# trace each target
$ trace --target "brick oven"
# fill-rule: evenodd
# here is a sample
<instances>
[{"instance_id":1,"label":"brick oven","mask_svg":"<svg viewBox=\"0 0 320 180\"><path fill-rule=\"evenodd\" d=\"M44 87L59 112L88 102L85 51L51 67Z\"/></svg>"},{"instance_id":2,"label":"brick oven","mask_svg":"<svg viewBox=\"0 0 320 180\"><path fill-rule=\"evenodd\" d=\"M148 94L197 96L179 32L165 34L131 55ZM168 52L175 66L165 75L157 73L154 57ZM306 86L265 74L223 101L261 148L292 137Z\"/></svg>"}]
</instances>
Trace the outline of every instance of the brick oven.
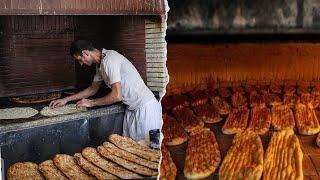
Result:
<instances>
[{"instance_id":1,"label":"brick oven","mask_svg":"<svg viewBox=\"0 0 320 180\"><path fill-rule=\"evenodd\" d=\"M230 176L223 176L227 179L244 179L258 164L252 165L245 157L251 156L240 151L251 153L250 146L245 146L246 141L242 141L243 146L236 142L236 134L251 129L260 117L260 129L264 123L268 129L264 132L255 131L261 140L264 153L263 161L266 162L268 148L272 146L272 138L279 130L276 125L279 118L296 123L291 127L297 137L303 154L301 174L299 178L310 179L319 179L320 167L319 158L320 148L315 141L320 138L319 131L319 97L318 90L320 86L319 22L319 2L310 0L292 1L222 1L206 0L201 2L189 1L169 1L170 8L167 33L168 47L168 60L167 64L170 77L170 82L167 87L167 93L162 102L164 118L164 125L162 131L164 135L164 142L176 167L176 179L185 179L192 166L196 175L203 173L201 177L207 179L219 179L228 171ZM214 149L202 144L212 142L212 138L205 141L197 133L205 128L209 128L215 135L221 157L220 161ZM301 107L305 105L309 106L315 114L310 113L305 120L306 124L314 124L317 130L312 133L304 133L301 126ZM288 106L288 116L284 115L277 116L276 107ZM264 164L261 173L253 179L264 179L269 167ZM264 112L270 111L270 121L262 112L256 113L259 105L265 106ZM273 170L275 177L269 179L287 179L282 176L287 173ZM284 157L280 161L275 155L270 162L276 166L286 161ZM234 127L238 133L228 131L228 126ZM239 106L245 107L248 111L238 110ZM189 159L198 159L198 162L193 162ZM256 155L260 151L256 150L252 154ZM212 157L216 158L215 162L210 161ZM202 148L196 150L195 144ZM286 148L282 148L281 152L286 152ZM204 162L211 162L206 164L198 165ZM210 173L201 171L207 169ZM292 154L291 158L298 158ZM228 161L233 165L226 165ZM285 167L292 167L286 163ZM274 87L280 87L276 91ZM206 150L212 152L206 154Z\"/></svg>"},{"instance_id":2,"label":"brick oven","mask_svg":"<svg viewBox=\"0 0 320 180\"><path fill-rule=\"evenodd\" d=\"M167 2L163 0L127 0L123 1L115 0L71 0L65 1L61 0L19 1L14 0L0 2L0 108L23 106L29 106L39 110L49 104L45 103L31 104L20 104L9 101L11 97L34 96L55 92L59 92L63 96L86 87L91 83L95 70L83 68L72 59L69 54L69 44L76 39L84 39L92 41L97 48L115 49L129 59L137 69L146 84L159 99L164 93L164 89L168 81L166 65L166 43L165 38L166 32ZM109 133L121 133L124 110L124 106L120 103L105 107L96 108L84 113L51 118L46 118L39 115L28 119L6 120L0 120L0 145L3 173L12 164L19 161L27 161L40 162L58 153L67 153L71 154L85 147L101 144ZM99 95L105 94L109 90L103 87Z\"/></svg>"}]
</instances>

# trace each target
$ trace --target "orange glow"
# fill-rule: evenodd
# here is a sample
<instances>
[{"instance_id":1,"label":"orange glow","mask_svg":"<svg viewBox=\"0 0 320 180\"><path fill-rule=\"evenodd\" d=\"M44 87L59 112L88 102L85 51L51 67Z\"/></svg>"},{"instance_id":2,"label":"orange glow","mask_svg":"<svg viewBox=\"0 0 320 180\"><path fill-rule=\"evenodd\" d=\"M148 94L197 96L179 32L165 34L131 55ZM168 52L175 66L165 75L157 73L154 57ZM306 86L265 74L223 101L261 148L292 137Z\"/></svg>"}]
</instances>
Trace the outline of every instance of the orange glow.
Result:
<instances>
[{"instance_id":1,"label":"orange glow","mask_svg":"<svg viewBox=\"0 0 320 180\"><path fill-rule=\"evenodd\" d=\"M168 94L190 90L196 87L206 87L207 83L218 84L215 82L229 82L258 81L269 82L272 80L319 81L320 77L320 45L309 43L243 43L237 44L226 43L222 44L168 44L168 58L167 65L170 77L170 81L167 87Z\"/></svg>"}]
</instances>

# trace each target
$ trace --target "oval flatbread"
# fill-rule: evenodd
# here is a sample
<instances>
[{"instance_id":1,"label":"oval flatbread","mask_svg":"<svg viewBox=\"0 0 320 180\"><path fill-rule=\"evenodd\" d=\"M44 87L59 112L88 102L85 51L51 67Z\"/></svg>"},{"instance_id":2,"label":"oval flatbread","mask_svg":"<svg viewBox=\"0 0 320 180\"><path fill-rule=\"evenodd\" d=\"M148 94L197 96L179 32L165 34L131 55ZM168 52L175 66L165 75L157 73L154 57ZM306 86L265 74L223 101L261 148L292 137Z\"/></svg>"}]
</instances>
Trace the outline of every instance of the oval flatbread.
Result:
<instances>
[{"instance_id":1,"label":"oval flatbread","mask_svg":"<svg viewBox=\"0 0 320 180\"><path fill-rule=\"evenodd\" d=\"M44 116L50 117L60 115L70 114L74 113L83 112L87 110L85 107L80 107L82 108L77 109L75 104L68 104L62 107L58 107L53 109L48 107L49 106L44 107L40 112L41 115Z\"/></svg>"},{"instance_id":2,"label":"oval flatbread","mask_svg":"<svg viewBox=\"0 0 320 180\"><path fill-rule=\"evenodd\" d=\"M0 120L3 119L14 119L25 118L29 118L37 114L38 114L38 110L28 107L14 107L16 108L12 108L0 109Z\"/></svg>"}]
</instances>

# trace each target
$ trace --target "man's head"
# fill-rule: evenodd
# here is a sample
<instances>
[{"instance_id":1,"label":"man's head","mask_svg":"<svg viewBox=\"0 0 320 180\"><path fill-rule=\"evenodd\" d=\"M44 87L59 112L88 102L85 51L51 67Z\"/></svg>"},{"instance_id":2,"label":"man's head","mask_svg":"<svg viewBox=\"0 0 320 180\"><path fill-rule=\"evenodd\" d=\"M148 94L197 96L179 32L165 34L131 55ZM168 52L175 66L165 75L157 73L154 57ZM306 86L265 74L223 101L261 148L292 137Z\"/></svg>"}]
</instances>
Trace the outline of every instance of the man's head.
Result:
<instances>
[{"instance_id":1,"label":"man's head","mask_svg":"<svg viewBox=\"0 0 320 180\"><path fill-rule=\"evenodd\" d=\"M70 55L82 65L83 64L90 66L94 63L96 62L96 55L97 57L95 50L96 50L93 46L91 42L84 40L76 40L72 42L70 48Z\"/></svg>"}]
</instances>

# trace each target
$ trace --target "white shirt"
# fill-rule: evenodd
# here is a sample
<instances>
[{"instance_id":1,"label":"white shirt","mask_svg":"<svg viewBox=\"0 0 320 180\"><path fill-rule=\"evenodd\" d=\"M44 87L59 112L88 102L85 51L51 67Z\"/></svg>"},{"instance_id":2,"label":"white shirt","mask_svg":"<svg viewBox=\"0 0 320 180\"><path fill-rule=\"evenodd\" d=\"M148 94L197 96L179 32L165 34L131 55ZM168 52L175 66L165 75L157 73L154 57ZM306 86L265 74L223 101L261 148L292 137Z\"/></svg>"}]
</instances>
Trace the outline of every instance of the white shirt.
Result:
<instances>
[{"instance_id":1,"label":"white shirt","mask_svg":"<svg viewBox=\"0 0 320 180\"><path fill-rule=\"evenodd\" d=\"M133 110L142 106L154 98L154 94L150 90L145 84L140 75L136 69L129 60L119 53L113 50L109 50L103 49L102 52L104 56L100 64L100 67L96 66L96 73L93 81L104 81L111 89L111 85L119 81L121 84L122 99L123 103L127 105L129 110Z\"/></svg>"}]
</instances>

